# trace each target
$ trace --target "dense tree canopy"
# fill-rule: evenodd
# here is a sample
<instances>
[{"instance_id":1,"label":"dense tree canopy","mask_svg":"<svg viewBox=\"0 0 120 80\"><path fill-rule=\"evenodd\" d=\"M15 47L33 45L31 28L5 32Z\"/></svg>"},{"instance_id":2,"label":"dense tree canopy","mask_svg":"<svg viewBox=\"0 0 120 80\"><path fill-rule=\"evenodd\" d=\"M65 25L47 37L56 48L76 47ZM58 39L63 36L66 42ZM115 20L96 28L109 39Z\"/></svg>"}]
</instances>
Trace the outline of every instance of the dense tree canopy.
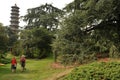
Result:
<instances>
[{"instance_id":1,"label":"dense tree canopy","mask_svg":"<svg viewBox=\"0 0 120 80\"><path fill-rule=\"evenodd\" d=\"M72 54L73 58L75 54L80 56L75 58L79 59L80 61L84 61L80 59L89 59L90 57L89 53L90 54L95 56L94 57L97 57L94 55L101 54L99 55L103 54L105 56L113 57L120 56L119 52L120 50L120 46L117 44L120 44L120 8L120 4L119 0L74 0L73 2L67 5L64 9L66 12L66 16L61 26L62 26L60 31L58 32L58 36L54 43L53 44L54 49L53 51L60 55L61 52L63 54L61 55ZM59 42L59 43L56 42L60 41ZM56 49L59 48L59 50ZM59 46L56 45L61 45ZM94 59L93 57L91 58ZM74 58L73 60L75 60Z\"/></svg>"},{"instance_id":2,"label":"dense tree canopy","mask_svg":"<svg viewBox=\"0 0 120 80\"><path fill-rule=\"evenodd\" d=\"M28 10L27 14L22 18L24 18L24 22L25 20L28 24L28 28L33 27L38 27L42 26L46 28L49 28L51 30L52 29L56 29L58 26L60 17L63 13L63 11L62 10L55 7L50 4L45 3L47 4L43 5L41 5L41 6L29 9Z\"/></svg>"},{"instance_id":3,"label":"dense tree canopy","mask_svg":"<svg viewBox=\"0 0 120 80\"><path fill-rule=\"evenodd\" d=\"M46 53L52 52L51 51L52 48L54 53L55 54L55 58L60 57L64 62L64 58L66 60L68 59L65 57L69 57L71 61L69 62L76 61L81 62L87 59L97 59L95 58L99 56L97 55L102 55L105 57L119 57L120 47L118 44L120 44L120 4L119 0L74 0L74 1L70 3L62 10L55 7L50 4L41 5L41 6L29 9L28 8L28 12L23 18L27 23L27 30L23 30L21 33L20 43L13 46L15 47L20 45L17 45L21 43L21 47L25 49L24 52L26 49L26 55L30 57L35 57L40 58L46 56ZM53 29L57 29L60 24L60 28L56 34L54 34L56 37L52 44L53 48L50 45L52 41L52 37L50 32L46 30L46 28L51 30ZM11 41L13 41L13 43L15 39L11 37ZM31 54L34 53L36 54Z\"/></svg>"},{"instance_id":4,"label":"dense tree canopy","mask_svg":"<svg viewBox=\"0 0 120 80\"><path fill-rule=\"evenodd\" d=\"M8 45L8 37L4 26L0 23L0 57L1 59L1 54L5 53L6 51L7 53Z\"/></svg>"},{"instance_id":5,"label":"dense tree canopy","mask_svg":"<svg viewBox=\"0 0 120 80\"><path fill-rule=\"evenodd\" d=\"M16 45L17 47L21 45L22 49L24 51L23 55L24 53L27 57L34 58L42 58L48 56L51 52L51 45L50 45L52 41L52 37L53 37L49 31L44 28L33 28L35 29L28 30L24 30L21 34L21 38L19 43L20 45Z\"/></svg>"},{"instance_id":6,"label":"dense tree canopy","mask_svg":"<svg viewBox=\"0 0 120 80\"><path fill-rule=\"evenodd\" d=\"M12 47L16 42L17 41L19 36L18 37L18 33L14 32L11 28L7 26L6 28L9 39L9 44L8 42L9 48L13 48Z\"/></svg>"}]
</instances>

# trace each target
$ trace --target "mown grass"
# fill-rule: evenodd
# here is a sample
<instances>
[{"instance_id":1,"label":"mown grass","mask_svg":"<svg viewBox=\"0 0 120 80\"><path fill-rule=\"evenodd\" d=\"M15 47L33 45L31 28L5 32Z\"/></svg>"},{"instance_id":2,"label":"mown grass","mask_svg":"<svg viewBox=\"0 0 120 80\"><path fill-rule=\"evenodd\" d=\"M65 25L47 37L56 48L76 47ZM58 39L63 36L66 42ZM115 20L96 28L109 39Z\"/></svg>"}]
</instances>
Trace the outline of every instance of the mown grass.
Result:
<instances>
[{"instance_id":1,"label":"mown grass","mask_svg":"<svg viewBox=\"0 0 120 80\"><path fill-rule=\"evenodd\" d=\"M58 74L61 72L62 72L66 69L55 69L51 67L52 62L53 64L53 60L52 58L48 58L40 60L32 59L27 59L26 67L26 71L25 72L21 72L21 68L19 62L19 58L16 60L18 60L17 69L16 73L12 73L10 67L12 65L8 64L4 65L5 66L0 66L0 80L44 80L48 79L47 80L51 78L51 76Z\"/></svg>"}]
</instances>

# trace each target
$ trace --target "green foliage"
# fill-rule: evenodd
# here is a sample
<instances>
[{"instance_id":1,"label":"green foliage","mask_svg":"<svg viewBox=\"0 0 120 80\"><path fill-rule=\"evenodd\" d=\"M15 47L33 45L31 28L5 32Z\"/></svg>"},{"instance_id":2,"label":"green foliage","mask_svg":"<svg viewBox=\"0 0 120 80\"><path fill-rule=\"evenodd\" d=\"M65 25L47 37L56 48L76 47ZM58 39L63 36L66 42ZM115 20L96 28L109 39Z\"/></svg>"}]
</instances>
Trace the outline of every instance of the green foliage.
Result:
<instances>
[{"instance_id":1,"label":"green foliage","mask_svg":"<svg viewBox=\"0 0 120 80\"><path fill-rule=\"evenodd\" d=\"M7 64L11 62L11 60L10 59L2 58L0 61L0 63Z\"/></svg>"},{"instance_id":2,"label":"green foliage","mask_svg":"<svg viewBox=\"0 0 120 80\"><path fill-rule=\"evenodd\" d=\"M111 45L109 56L113 58L119 58L120 56L119 50L118 49L115 45Z\"/></svg>"},{"instance_id":3,"label":"green foliage","mask_svg":"<svg viewBox=\"0 0 120 80\"><path fill-rule=\"evenodd\" d=\"M4 53L7 52L8 47L8 43L9 39L8 39L5 27L0 23L0 61L2 57L3 59L4 57Z\"/></svg>"},{"instance_id":4,"label":"green foliage","mask_svg":"<svg viewBox=\"0 0 120 80\"><path fill-rule=\"evenodd\" d=\"M34 58L42 58L48 56L51 52L51 45L49 45L53 42L52 41L53 36L52 35L47 29L43 28L36 28L29 30L23 30L25 31L21 32L21 36L20 45L19 43L17 48L17 49L21 48L23 50L20 50L24 52L22 53L21 51L21 53L26 55L27 57ZM21 44L21 47L18 47L20 46Z\"/></svg>"},{"instance_id":5,"label":"green foliage","mask_svg":"<svg viewBox=\"0 0 120 80\"><path fill-rule=\"evenodd\" d=\"M13 56L11 58L10 52L2 54L0 56L2 55L2 58L0 59L0 63L7 64L11 63L11 59Z\"/></svg>"},{"instance_id":6,"label":"green foliage","mask_svg":"<svg viewBox=\"0 0 120 80\"><path fill-rule=\"evenodd\" d=\"M9 27L7 26L5 27L6 29L6 33L9 39L8 45L10 49L11 47L12 49L13 45L17 42L19 36L18 35L18 31L16 32Z\"/></svg>"},{"instance_id":7,"label":"green foliage","mask_svg":"<svg viewBox=\"0 0 120 80\"><path fill-rule=\"evenodd\" d=\"M120 46L117 44L120 44L120 25L120 12L119 5L120 7L120 2L115 0L74 0L73 2L69 4L64 8L66 12L66 14L61 25L61 29L60 30L57 34L57 37L53 44L53 52L58 55L56 56L67 55L71 56L75 55L79 56L78 61L81 59L80 62L83 58L83 61L85 60L88 59L83 57L90 56L91 56L93 57L89 59L97 59L97 54L102 55L102 57L119 57L120 53ZM93 54L95 56L92 56ZM67 58L63 59L64 60Z\"/></svg>"},{"instance_id":8,"label":"green foliage","mask_svg":"<svg viewBox=\"0 0 120 80\"><path fill-rule=\"evenodd\" d=\"M91 55L85 54L78 54L80 55L72 54L63 54L65 55L61 55L60 58L58 57L59 60L62 64L67 65L74 65L75 64L76 65L86 63L92 62L92 61L96 60L96 58L95 54L89 54Z\"/></svg>"},{"instance_id":9,"label":"green foliage","mask_svg":"<svg viewBox=\"0 0 120 80\"><path fill-rule=\"evenodd\" d=\"M63 13L63 11L62 10L55 7L50 4L46 4L48 3L45 4L34 8L28 9L27 13L23 18L24 21L28 22L28 27L27 28L39 27L42 26L46 28L49 28L50 30L55 29L59 28L58 27L60 17Z\"/></svg>"},{"instance_id":10,"label":"green foliage","mask_svg":"<svg viewBox=\"0 0 120 80\"><path fill-rule=\"evenodd\" d=\"M112 62L106 63L104 62L96 63L97 62L90 64L78 67L74 69L71 73L66 76L63 80L119 80L120 78L120 73L119 75L120 71L120 63L118 62Z\"/></svg>"},{"instance_id":11,"label":"green foliage","mask_svg":"<svg viewBox=\"0 0 120 80\"><path fill-rule=\"evenodd\" d=\"M15 42L14 43L14 44L12 48L12 54L17 55L15 56L21 55L25 53L24 48L22 44L24 44L19 40Z\"/></svg>"}]
</instances>

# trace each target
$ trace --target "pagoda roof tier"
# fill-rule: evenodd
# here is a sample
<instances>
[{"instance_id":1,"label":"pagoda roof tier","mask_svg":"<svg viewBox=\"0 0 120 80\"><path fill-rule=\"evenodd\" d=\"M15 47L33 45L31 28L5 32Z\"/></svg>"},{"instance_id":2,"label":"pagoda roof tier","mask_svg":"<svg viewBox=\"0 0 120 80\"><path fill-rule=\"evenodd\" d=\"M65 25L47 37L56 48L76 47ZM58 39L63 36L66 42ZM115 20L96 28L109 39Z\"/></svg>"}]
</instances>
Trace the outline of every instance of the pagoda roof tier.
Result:
<instances>
[{"instance_id":1,"label":"pagoda roof tier","mask_svg":"<svg viewBox=\"0 0 120 80\"><path fill-rule=\"evenodd\" d=\"M10 24L15 23L21 23L19 21L15 21L11 20L10 22L12 23Z\"/></svg>"},{"instance_id":2,"label":"pagoda roof tier","mask_svg":"<svg viewBox=\"0 0 120 80\"><path fill-rule=\"evenodd\" d=\"M10 18L14 19L18 19L20 18L16 16L12 16Z\"/></svg>"},{"instance_id":3,"label":"pagoda roof tier","mask_svg":"<svg viewBox=\"0 0 120 80\"><path fill-rule=\"evenodd\" d=\"M19 7L15 6L10 7L13 8L19 9Z\"/></svg>"},{"instance_id":4,"label":"pagoda roof tier","mask_svg":"<svg viewBox=\"0 0 120 80\"><path fill-rule=\"evenodd\" d=\"M16 24L12 24L9 26L14 27L18 27L20 26Z\"/></svg>"},{"instance_id":5,"label":"pagoda roof tier","mask_svg":"<svg viewBox=\"0 0 120 80\"><path fill-rule=\"evenodd\" d=\"M12 11L11 15L19 15L19 13L13 13Z\"/></svg>"},{"instance_id":6,"label":"pagoda roof tier","mask_svg":"<svg viewBox=\"0 0 120 80\"><path fill-rule=\"evenodd\" d=\"M19 12L19 10L15 9L10 10L13 12Z\"/></svg>"}]
</instances>

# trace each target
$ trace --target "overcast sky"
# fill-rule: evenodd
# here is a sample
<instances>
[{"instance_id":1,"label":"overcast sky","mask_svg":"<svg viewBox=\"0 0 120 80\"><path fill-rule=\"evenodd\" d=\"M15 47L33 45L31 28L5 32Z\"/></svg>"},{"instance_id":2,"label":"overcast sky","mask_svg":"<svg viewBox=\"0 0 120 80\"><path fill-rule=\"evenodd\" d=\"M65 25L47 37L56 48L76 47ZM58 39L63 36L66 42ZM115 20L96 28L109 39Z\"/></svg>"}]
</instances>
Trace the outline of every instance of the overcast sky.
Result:
<instances>
[{"instance_id":1,"label":"overcast sky","mask_svg":"<svg viewBox=\"0 0 120 80\"><path fill-rule=\"evenodd\" d=\"M67 4L73 1L74 0L0 0L0 22L4 24L2 25L6 25L4 26L9 25L10 25L10 20L11 6L15 5L15 2L20 9L20 16L22 16L26 14L28 8L32 8L42 5L40 4L50 3L54 6L60 8L61 9ZM24 24L24 23L20 21L20 26L23 26Z\"/></svg>"}]
</instances>

